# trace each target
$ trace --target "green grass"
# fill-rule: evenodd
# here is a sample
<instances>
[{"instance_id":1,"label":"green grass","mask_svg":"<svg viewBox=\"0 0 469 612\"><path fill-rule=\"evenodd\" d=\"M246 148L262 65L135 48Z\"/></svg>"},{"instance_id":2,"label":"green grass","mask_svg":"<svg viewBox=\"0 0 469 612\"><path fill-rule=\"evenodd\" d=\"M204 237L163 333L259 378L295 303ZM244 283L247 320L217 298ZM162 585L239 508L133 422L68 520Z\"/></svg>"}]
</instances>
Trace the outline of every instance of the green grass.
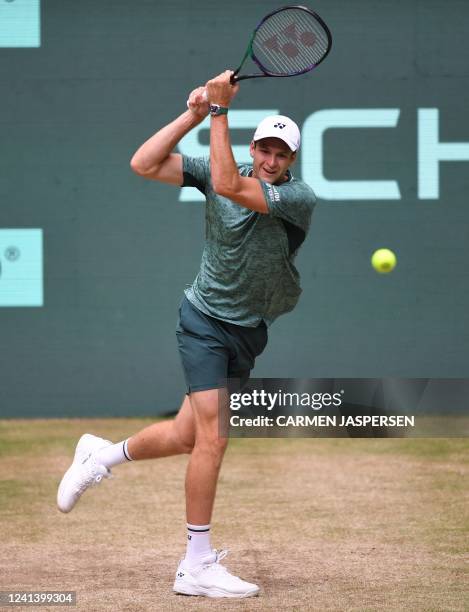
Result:
<instances>
[{"instance_id":1,"label":"green grass","mask_svg":"<svg viewBox=\"0 0 469 612\"><path fill-rule=\"evenodd\" d=\"M155 420L147 419L89 419L85 420L77 419L51 419L49 420L0 420L0 458L4 457L21 455L28 456L39 456L45 453L51 455L61 452L66 448L72 449L76 446L77 436L87 427L97 434L118 439L131 435L135 430L155 422Z\"/></svg>"},{"instance_id":2,"label":"green grass","mask_svg":"<svg viewBox=\"0 0 469 612\"><path fill-rule=\"evenodd\" d=\"M308 452L313 448L315 453L321 454L333 451L338 453L353 454L384 454L415 457L428 460L456 459L465 464L469 463L469 438L436 438L382 438L364 439L352 438L251 438L247 439L233 438L229 441L232 448L241 448L249 454L262 454L267 449L275 448L276 452L287 453L303 449ZM135 431L156 421L159 419L98 419L0 420L0 457L19 455L35 456L45 453L53 454L66 448L75 448L77 432L87 427L99 435L117 440L130 435Z\"/></svg>"},{"instance_id":3,"label":"green grass","mask_svg":"<svg viewBox=\"0 0 469 612\"><path fill-rule=\"evenodd\" d=\"M114 469L117 478L88 493L71 514L62 516L55 507L56 487L72 456L78 437L87 430L117 442L154 421L147 419L0 420L0 528L3 556L0 560L0 587L77 589L81 609L101 611L130 610L243 610L250 612L261 610L414 611L421 612L469 609L467 558L469 535L469 438L365 439L231 439L221 475L214 519L215 545L234 542L235 549L228 567L262 584L263 596L251 602L211 602L171 596L174 566L184 546L184 472L187 456L132 464Z\"/></svg>"}]
</instances>

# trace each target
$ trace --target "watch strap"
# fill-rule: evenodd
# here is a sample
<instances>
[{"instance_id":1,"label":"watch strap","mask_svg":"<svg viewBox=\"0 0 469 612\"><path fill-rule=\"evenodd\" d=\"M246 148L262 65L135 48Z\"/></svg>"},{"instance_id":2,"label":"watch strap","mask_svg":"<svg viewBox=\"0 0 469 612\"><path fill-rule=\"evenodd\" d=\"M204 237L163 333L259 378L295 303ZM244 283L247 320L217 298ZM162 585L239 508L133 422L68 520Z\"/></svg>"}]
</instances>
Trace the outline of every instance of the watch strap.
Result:
<instances>
[{"instance_id":1,"label":"watch strap","mask_svg":"<svg viewBox=\"0 0 469 612\"><path fill-rule=\"evenodd\" d=\"M225 115L227 114L229 109L227 107L223 107L217 104L210 104L210 115L213 116Z\"/></svg>"}]
</instances>

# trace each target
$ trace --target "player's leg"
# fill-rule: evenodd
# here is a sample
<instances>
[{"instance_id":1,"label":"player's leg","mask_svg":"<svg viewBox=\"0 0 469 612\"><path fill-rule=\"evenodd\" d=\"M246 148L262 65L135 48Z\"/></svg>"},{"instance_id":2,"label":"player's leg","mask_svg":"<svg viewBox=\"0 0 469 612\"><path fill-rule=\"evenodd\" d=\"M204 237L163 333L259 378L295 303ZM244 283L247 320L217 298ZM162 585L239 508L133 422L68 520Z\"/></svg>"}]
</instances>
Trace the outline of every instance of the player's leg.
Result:
<instances>
[{"instance_id":1,"label":"player's leg","mask_svg":"<svg viewBox=\"0 0 469 612\"><path fill-rule=\"evenodd\" d=\"M186 511L188 523L204 525L210 523L212 514L219 472L228 440L219 436L219 397L227 397L226 391L212 389L191 393L190 397L195 423L196 436L193 450L187 468L185 485L186 495Z\"/></svg>"},{"instance_id":2,"label":"player's leg","mask_svg":"<svg viewBox=\"0 0 469 612\"><path fill-rule=\"evenodd\" d=\"M173 419L168 419L158 423L153 424L145 428L128 439L127 447L130 458L134 460L152 459L191 452L195 441L195 425L193 411L189 397L186 395L177 416Z\"/></svg>"},{"instance_id":3,"label":"player's leg","mask_svg":"<svg viewBox=\"0 0 469 612\"><path fill-rule=\"evenodd\" d=\"M219 473L227 443L227 437L220 437L219 426L219 410L227 407L220 406L220 402L229 401L226 390L211 389L192 393L190 397L194 415L196 432L195 444L189 460L186 476L186 502L188 529L188 539L186 555L179 565L173 589L177 592L192 595L199 595L213 597L246 597L256 595L259 591L258 586L243 580L231 574L220 562L226 556L226 551L212 550L210 542L210 526Z\"/></svg>"},{"instance_id":4,"label":"player's leg","mask_svg":"<svg viewBox=\"0 0 469 612\"><path fill-rule=\"evenodd\" d=\"M186 476L187 540L186 555L179 565L173 589L179 593L217 597L245 597L257 594L260 588L231 575L220 562L227 552L212 550L210 538L210 526L219 472L228 440L219 435L219 401L229 402L226 390L220 397L220 382L230 377L247 378L254 364L255 355L260 353L265 344L265 331L261 330L260 339L253 343L251 336L259 337L257 327L251 330L213 318L202 312L185 299L181 304L177 334L180 353L194 417L196 434L194 447L190 456Z\"/></svg>"},{"instance_id":5,"label":"player's leg","mask_svg":"<svg viewBox=\"0 0 469 612\"><path fill-rule=\"evenodd\" d=\"M186 396L176 417L147 427L127 440L114 444L108 440L89 434L84 434L78 442L72 464L63 477L58 490L57 501L59 509L63 512L70 512L76 504L84 492L90 487L100 483L102 479L110 476L110 470L113 466L133 460L163 457L191 452L195 438L195 425L192 408L188 396Z\"/></svg>"},{"instance_id":6,"label":"player's leg","mask_svg":"<svg viewBox=\"0 0 469 612\"><path fill-rule=\"evenodd\" d=\"M184 334L180 334L180 346L185 347L184 358L187 379L193 383L193 389L207 384L208 377L212 376L213 386L224 377L237 378L241 387L245 384L254 365L256 356L264 350L267 342L267 331L264 323L255 328L244 328L223 322L210 320L210 318L197 312L189 322L192 326L193 335L183 339ZM186 475L186 507L188 524L208 525L211 519L219 471L227 444L227 438L220 436L219 417L228 413L228 389L211 388L206 390L192 391L190 397L193 418L195 422L195 442L189 462ZM196 362L206 364L203 373L198 373L194 363L193 355L200 358ZM195 317L203 316L203 321L198 321ZM205 342L201 341L205 333L207 338ZM218 344L213 341L216 337ZM210 326L208 333L206 326Z\"/></svg>"}]
</instances>

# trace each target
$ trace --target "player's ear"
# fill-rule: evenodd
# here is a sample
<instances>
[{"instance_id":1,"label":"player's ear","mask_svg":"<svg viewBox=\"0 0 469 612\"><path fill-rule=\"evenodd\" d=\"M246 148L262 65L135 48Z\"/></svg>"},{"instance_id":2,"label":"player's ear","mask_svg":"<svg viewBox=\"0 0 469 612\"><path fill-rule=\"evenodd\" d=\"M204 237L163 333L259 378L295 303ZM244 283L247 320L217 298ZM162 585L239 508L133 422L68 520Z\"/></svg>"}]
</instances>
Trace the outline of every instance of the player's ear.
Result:
<instances>
[{"instance_id":1,"label":"player's ear","mask_svg":"<svg viewBox=\"0 0 469 612\"><path fill-rule=\"evenodd\" d=\"M253 159L254 156L254 152L256 144L255 141L252 140L250 144L250 154Z\"/></svg>"},{"instance_id":2,"label":"player's ear","mask_svg":"<svg viewBox=\"0 0 469 612\"><path fill-rule=\"evenodd\" d=\"M294 164L295 160L296 162L296 157L297 155L296 150L294 153L293 151L290 157L290 165Z\"/></svg>"}]
</instances>

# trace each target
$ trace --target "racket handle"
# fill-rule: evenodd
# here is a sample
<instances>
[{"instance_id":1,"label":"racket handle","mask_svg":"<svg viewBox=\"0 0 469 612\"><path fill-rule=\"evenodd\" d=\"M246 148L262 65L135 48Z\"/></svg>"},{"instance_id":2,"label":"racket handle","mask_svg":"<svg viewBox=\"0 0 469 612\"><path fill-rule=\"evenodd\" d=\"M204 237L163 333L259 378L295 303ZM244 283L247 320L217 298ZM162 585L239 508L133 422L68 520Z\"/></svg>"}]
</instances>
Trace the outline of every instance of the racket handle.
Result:
<instances>
[{"instance_id":1,"label":"racket handle","mask_svg":"<svg viewBox=\"0 0 469 612\"><path fill-rule=\"evenodd\" d=\"M239 79L237 75L238 75L240 68L237 69L237 70L233 72L230 78L230 82L233 86L234 85L238 82Z\"/></svg>"}]
</instances>

